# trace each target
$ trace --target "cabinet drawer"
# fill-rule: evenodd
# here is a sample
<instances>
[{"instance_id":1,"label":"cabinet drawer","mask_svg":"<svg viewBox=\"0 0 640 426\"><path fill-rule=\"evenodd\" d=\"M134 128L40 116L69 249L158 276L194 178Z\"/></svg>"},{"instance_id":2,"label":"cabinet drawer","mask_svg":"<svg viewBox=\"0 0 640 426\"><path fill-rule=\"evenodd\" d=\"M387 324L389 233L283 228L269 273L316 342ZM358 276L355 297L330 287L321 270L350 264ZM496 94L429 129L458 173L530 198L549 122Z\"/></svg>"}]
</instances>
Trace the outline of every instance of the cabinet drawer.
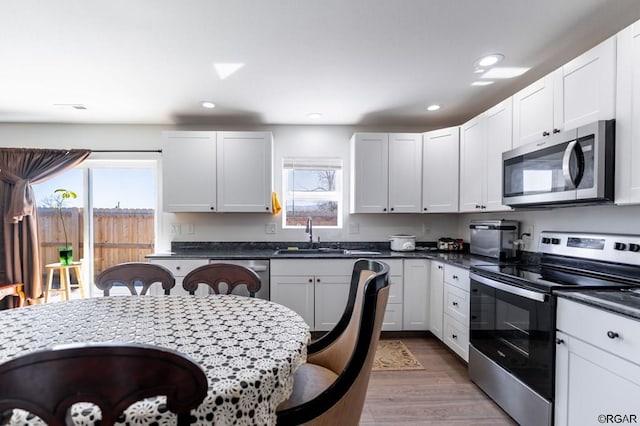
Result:
<instances>
[{"instance_id":1,"label":"cabinet drawer","mask_svg":"<svg viewBox=\"0 0 640 426\"><path fill-rule=\"evenodd\" d=\"M271 275L288 276L342 276L351 276L353 270L354 260L348 259L271 259L270 263Z\"/></svg>"},{"instance_id":2,"label":"cabinet drawer","mask_svg":"<svg viewBox=\"0 0 640 426\"><path fill-rule=\"evenodd\" d=\"M403 306L402 304L387 304L383 321L382 328L383 331L398 331L402 330Z\"/></svg>"},{"instance_id":3,"label":"cabinet drawer","mask_svg":"<svg viewBox=\"0 0 640 426\"><path fill-rule=\"evenodd\" d=\"M200 266L205 265L209 263L208 259L151 259L150 263L162 265L171 271L175 277L184 277L187 273Z\"/></svg>"},{"instance_id":4,"label":"cabinet drawer","mask_svg":"<svg viewBox=\"0 0 640 426\"><path fill-rule=\"evenodd\" d=\"M388 304L403 303L403 277L401 276L391 275L393 276L389 276L390 287L389 291Z\"/></svg>"},{"instance_id":5,"label":"cabinet drawer","mask_svg":"<svg viewBox=\"0 0 640 426\"><path fill-rule=\"evenodd\" d=\"M465 269L445 264L444 281L457 287L468 292L470 288L469 277L469 271Z\"/></svg>"},{"instance_id":6,"label":"cabinet drawer","mask_svg":"<svg viewBox=\"0 0 640 426\"><path fill-rule=\"evenodd\" d=\"M634 363L639 364L638 355L640 351L640 321L629 318L580 303L558 297L557 312L557 329L562 331Z\"/></svg>"},{"instance_id":7,"label":"cabinet drawer","mask_svg":"<svg viewBox=\"0 0 640 426\"><path fill-rule=\"evenodd\" d=\"M468 327L448 315L444 314L443 333L444 343L448 346L462 358L466 361L468 361L468 354L469 336Z\"/></svg>"},{"instance_id":8,"label":"cabinet drawer","mask_svg":"<svg viewBox=\"0 0 640 426\"><path fill-rule=\"evenodd\" d=\"M469 323L469 293L448 283L445 283L444 292L444 312L463 324L468 327Z\"/></svg>"}]
</instances>

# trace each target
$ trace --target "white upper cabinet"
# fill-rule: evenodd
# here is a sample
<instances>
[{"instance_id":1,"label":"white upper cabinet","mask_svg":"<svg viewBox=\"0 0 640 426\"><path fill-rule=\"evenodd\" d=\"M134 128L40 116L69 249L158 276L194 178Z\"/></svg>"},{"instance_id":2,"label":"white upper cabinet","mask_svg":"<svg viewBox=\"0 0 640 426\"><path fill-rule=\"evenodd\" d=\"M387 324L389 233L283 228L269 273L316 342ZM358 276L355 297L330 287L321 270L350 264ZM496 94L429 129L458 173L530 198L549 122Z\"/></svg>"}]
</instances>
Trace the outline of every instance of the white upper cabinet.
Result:
<instances>
[{"instance_id":1,"label":"white upper cabinet","mask_svg":"<svg viewBox=\"0 0 640 426\"><path fill-rule=\"evenodd\" d=\"M502 205L502 152L512 148L512 99L509 98L469 121L461 126L460 147L460 212L496 211L509 210L508 206Z\"/></svg>"},{"instance_id":2,"label":"white upper cabinet","mask_svg":"<svg viewBox=\"0 0 640 426\"><path fill-rule=\"evenodd\" d=\"M391 212L396 213L419 212L421 201L421 158L422 143L420 134L359 133L352 136L351 143L351 180L350 213L384 213Z\"/></svg>"},{"instance_id":3,"label":"white upper cabinet","mask_svg":"<svg viewBox=\"0 0 640 426\"><path fill-rule=\"evenodd\" d=\"M599 120L615 118L616 64L616 38L612 37L517 93L513 97L513 146L518 146L539 140L552 134L578 127Z\"/></svg>"},{"instance_id":4,"label":"white upper cabinet","mask_svg":"<svg viewBox=\"0 0 640 426\"><path fill-rule=\"evenodd\" d=\"M459 126L423 133L422 168L422 212L429 213L458 212L459 192Z\"/></svg>"},{"instance_id":5,"label":"white upper cabinet","mask_svg":"<svg viewBox=\"0 0 640 426\"><path fill-rule=\"evenodd\" d=\"M184 132L163 132L162 164L163 210L169 212L209 212L216 211L216 132L200 131Z\"/></svg>"},{"instance_id":6,"label":"white upper cabinet","mask_svg":"<svg viewBox=\"0 0 640 426\"><path fill-rule=\"evenodd\" d=\"M512 98L509 98L489 109L486 113L486 193L484 205L487 211L495 211L510 210L510 207L502 204L503 181L502 178L502 152L512 149Z\"/></svg>"},{"instance_id":7,"label":"white upper cabinet","mask_svg":"<svg viewBox=\"0 0 640 426\"><path fill-rule=\"evenodd\" d=\"M616 153L615 200L617 204L635 204L640 203L640 144L640 20L634 24L620 32L617 37L617 68L616 125Z\"/></svg>"},{"instance_id":8,"label":"white upper cabinet","mask_svg":"<svg viewBox=\"0 0 640 426\"><path fill-rule=\"evenodd\" d=\"M485 207L484 203L486 190L485 168L486 124L486 116L484 113L461 125L460 144L460 212L479 211L484 211Z\"/></svg>"},{"instance_id":9,"label":"white upper cabinet","mask_svg":"<svg viewBox=\"0 0 640 426\"><path fill-rule=\"evenodd\" d=\"M264 132L220 132L198 131L172 131L163 133L163 202L164 212L271 212L272 170L272 134Z\"/></svg>"},{"instance_id":10,"label":"white upper cabinet","mask_svg":"<svg viewBox=\"0 0 640 426\"><path fill-rule=\"evenodd\" d=\"M389 201L389 211L393 213L415 213L420 212L421 208L422 183L422 135L414 133L390 133L389 138L389 193L388 197Z\"/></svg>"},{"instance_id":11,"label":"white upper cabinet","mask_svg":"<svg viewBox=\"0 0 640 426\"><path fill-rule=\"evenodd\" d=\"M272 149L273 141L272 134L268 132L217 132L217 204L219 212L271 212L272 176Z\"/></svg>"}]
</instances>

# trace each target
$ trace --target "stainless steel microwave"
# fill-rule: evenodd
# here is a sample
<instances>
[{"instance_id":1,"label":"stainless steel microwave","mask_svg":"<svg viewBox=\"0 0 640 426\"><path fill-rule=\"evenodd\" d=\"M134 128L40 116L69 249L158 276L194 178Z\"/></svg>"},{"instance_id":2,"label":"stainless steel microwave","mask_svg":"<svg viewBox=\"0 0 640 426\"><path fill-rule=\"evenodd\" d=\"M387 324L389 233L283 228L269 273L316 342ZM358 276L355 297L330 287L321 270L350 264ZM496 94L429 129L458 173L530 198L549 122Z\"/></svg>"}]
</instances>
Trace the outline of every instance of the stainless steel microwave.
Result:
<instances>
[{"instance_id":1,"label":"stainless steel microwave","mask_svg":"<svg viewBox=\"0 0 640 426\"><path fill-rule=\"evenodd\" d=\"M504 152L502 156L503 196L503 204L517 207L588 203L604 203L614 201L615 120L602 120L571 130L557 133L542 140Z\"/></svg>"}]
</instances>

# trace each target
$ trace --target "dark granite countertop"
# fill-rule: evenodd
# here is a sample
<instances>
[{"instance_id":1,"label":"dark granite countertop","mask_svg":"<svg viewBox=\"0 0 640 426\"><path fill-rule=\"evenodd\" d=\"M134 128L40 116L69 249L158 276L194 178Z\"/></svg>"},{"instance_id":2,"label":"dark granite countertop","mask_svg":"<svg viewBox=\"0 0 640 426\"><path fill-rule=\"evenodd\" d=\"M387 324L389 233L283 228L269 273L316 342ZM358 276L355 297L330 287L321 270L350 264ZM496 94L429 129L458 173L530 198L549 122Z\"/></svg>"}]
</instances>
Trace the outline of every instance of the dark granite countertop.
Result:
<instances>
[{"instance_id":1,"label":"dark granite countertop","mask_svg":"<svg viewBox=\"0 0 640 426\"><path fill-rule=\"evenodd\" d=\"M275 254L275 250L290 247L305 246L298 243L206 243L173 243L172 244L172 251L168 253L156 253L146 256L147 258L162 259L186 259L190 258L199 259L203 258L220 260L227 259L316 259L320 258L327 259L369 258L390 259L426 259L438 261L467 269L476 264L497 264L497 259L483 257L457 252L439 252L432 246L419 246L417 251L397 252L389 250L389 243L363 243L347 242L323 244L323 247L337 248L356 251L352 254L336 253L289 253ZM357 251L378 252L380 254L361 254Z\"/></svg>"},{"instance_id":2,"label":"dark granite countertop","mask_svg":"<svg viewBox=\"0 0 640 426\"><path fill-rule=\"evenodd\" d=\"M632 289L630 290L599 290L575 291L560 291L556 292L556 296L576 301L598 308L638 320L640 320L640 289Z\"/></svg>"}]
</instances>

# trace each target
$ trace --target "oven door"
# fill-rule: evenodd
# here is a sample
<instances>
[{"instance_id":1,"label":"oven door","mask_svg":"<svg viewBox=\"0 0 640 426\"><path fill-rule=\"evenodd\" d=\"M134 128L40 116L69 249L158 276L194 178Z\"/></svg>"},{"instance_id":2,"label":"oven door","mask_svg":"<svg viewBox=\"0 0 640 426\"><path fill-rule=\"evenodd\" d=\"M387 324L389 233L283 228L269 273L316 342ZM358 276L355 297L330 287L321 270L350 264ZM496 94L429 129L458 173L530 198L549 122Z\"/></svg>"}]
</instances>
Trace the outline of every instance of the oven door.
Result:
<instances>
[{"instance_id":1,"label":"oven door","mask_svg":"<svg viewBox=\"0 0 640 426\"><path fill-rule=\"evenodd\" d=\"M471 345L547 400L552 400L553 388L553 367L554 347L552 339L554 334L554 324L553 317L555 310L553 299L546 294L501 282L472 273L470 277L470 341Z\"/></svg>"}]
</instances>

